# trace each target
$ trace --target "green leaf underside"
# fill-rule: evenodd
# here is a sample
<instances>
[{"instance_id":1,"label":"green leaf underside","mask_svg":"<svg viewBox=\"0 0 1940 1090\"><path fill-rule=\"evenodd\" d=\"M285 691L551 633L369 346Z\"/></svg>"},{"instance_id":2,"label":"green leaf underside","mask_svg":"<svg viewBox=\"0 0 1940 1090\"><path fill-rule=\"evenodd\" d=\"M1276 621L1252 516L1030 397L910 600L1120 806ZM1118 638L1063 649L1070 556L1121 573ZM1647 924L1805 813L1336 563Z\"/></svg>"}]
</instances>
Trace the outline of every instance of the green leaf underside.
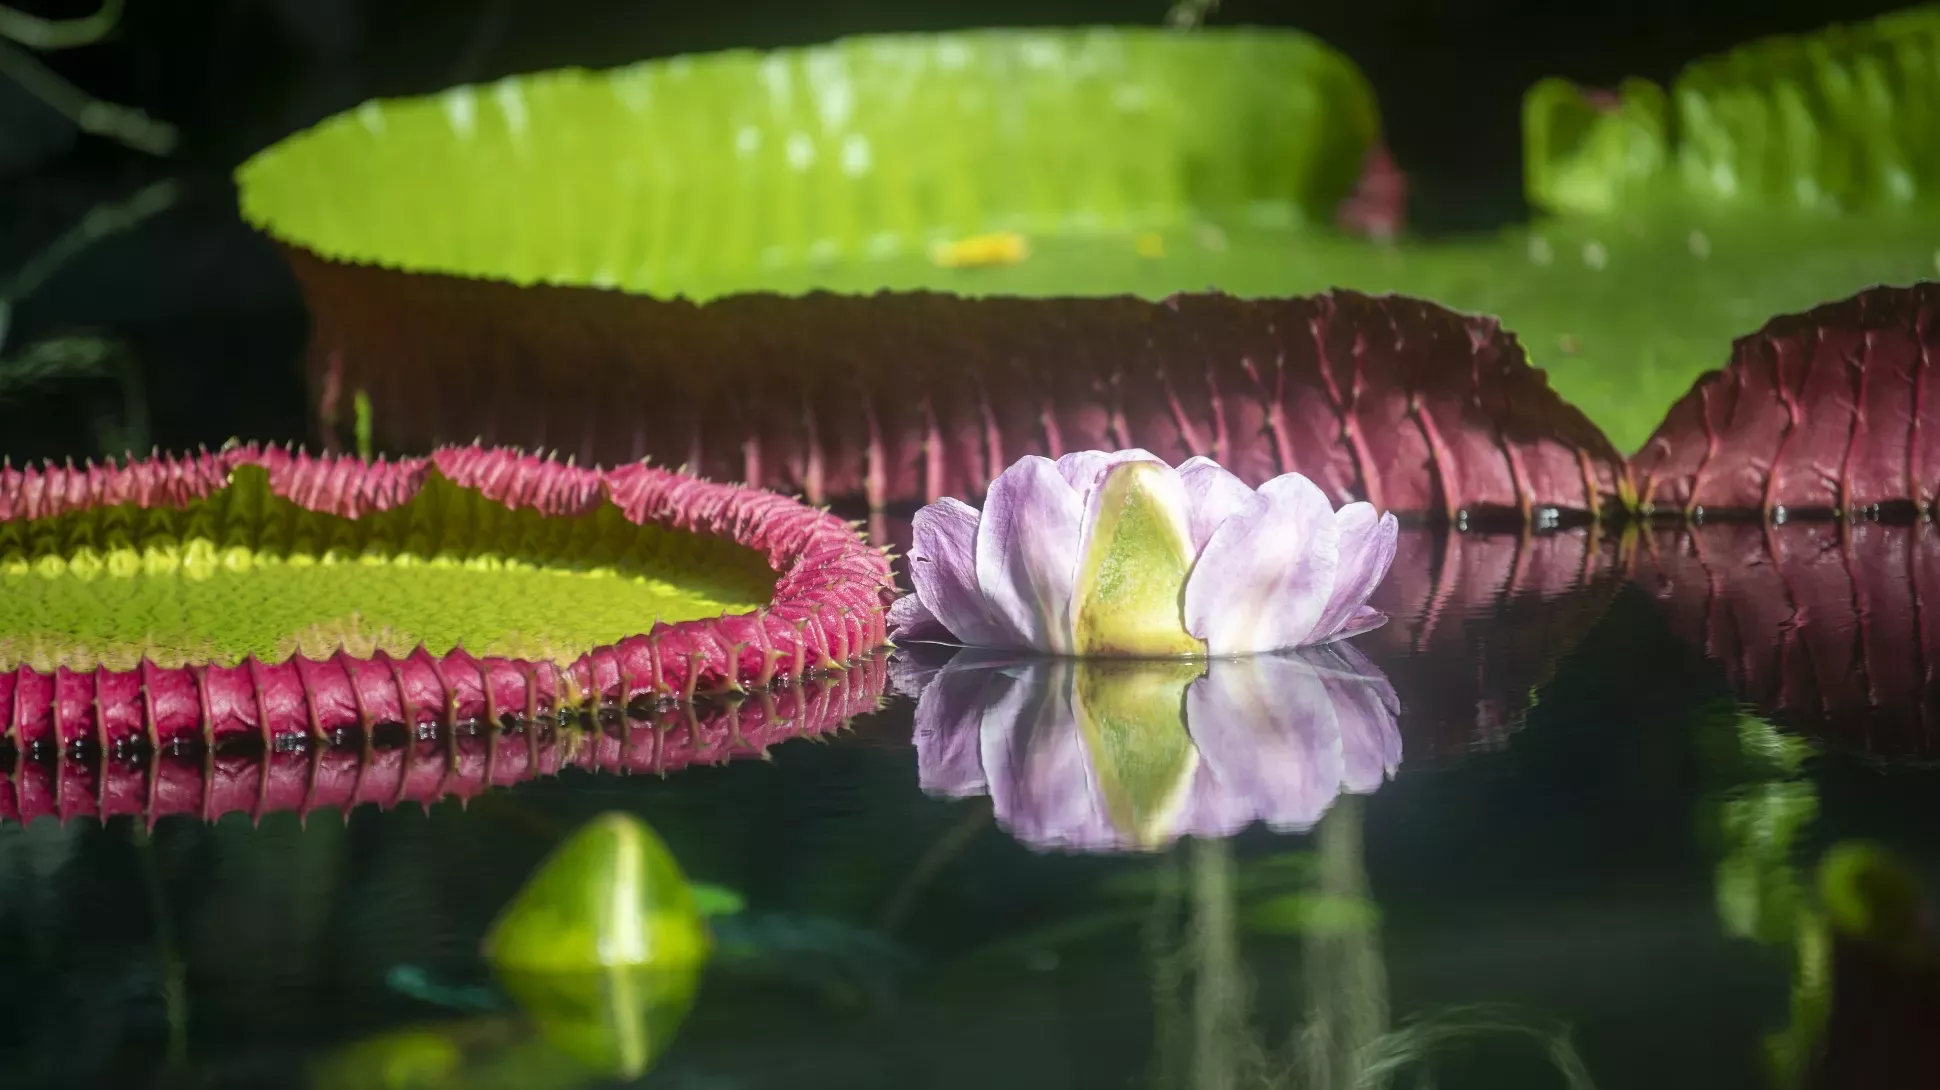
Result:
<instances>
[{"instance_id":1,"label":"green leaf underside","mask_svg":"<svg viewBox=\"0 0 1940 1090\"><path fill-rule=\"evenodd\" d=\"M1164 843L1185 799L1200 758L1185 726L1185 689L1205 672L1203 662L1118 662L1090 659L1075 664L1074 707L1105 808L1114 828L1140 846L1151 847Z\"/></svg>"},{"instance_id":2,"label":"green leaf underside","mask_svg":"<svg viewBox=\"0 0 1940 1090\"><path fill-rule=\"evenodd\" d=\"M1879 283L1905 283L1940 273L1940 211L1909 206L1850 219L1746 205L1640 201L1609 217L1556 221L1487 237L1381 246L1319 228L1348 189L1377 123L1364 81L1343 58L1303 35L1244 31L1190 35L1130 31L977 33L861 40L761 57L744 53L648 63L608 74L555 73L353 110L258 156L240 173L247 216L279 237L330 256L416 270L707 299L737 292L943 290L972 295L1164 295L1215 288L1250 298L1304 294L1335 287L1398 292L1501 318L1560 393L1631 453L1700 374L1727 362L1731 341L1767 321ZM1030 253L1014 264L943 269L929 255L932 244L990 231L1022 232ZM1578 173L1619 169L1573 161Z\"/></svg>"},{"instance_id":3,"label":"green leaf underside","mask_svg":"<svg viewBox=\"0 0 1940 1090\"><path fill-rule=\"evenodd\" d=\"M235 663L250 654L280 662L297 652L322 659L338 651L408 653L421 642L435 654L462 645L473 653L568 661L590 648L648 630L657 619L672 622L753 610L771 600L775 575L757 553L732 543L629 522L610 504L583 518L547 518L529 509L513 511L433 474L410 503L355 520L312 512L272 495L262 470L244 466L222 492L182 509L114 508L0 526L0 668L131 668L144 654L162 665Z\"/></svg>"},{"instance_id":4,"label":"green leaf underside","mask_svg":"<svg viewBox=\"0 0 1940 1090\"><path fill-rule=\"evenodd\" d=\"M1109 472L1095 500L1099 511L1080 564L1074 599L1075 654L1156 657L1203 655L1204 644L1184 630L1181 596L1195 556L1184 515L1185 497L1176 475L1156 463L1132 461Z\"/></svg>"}]
</instances>

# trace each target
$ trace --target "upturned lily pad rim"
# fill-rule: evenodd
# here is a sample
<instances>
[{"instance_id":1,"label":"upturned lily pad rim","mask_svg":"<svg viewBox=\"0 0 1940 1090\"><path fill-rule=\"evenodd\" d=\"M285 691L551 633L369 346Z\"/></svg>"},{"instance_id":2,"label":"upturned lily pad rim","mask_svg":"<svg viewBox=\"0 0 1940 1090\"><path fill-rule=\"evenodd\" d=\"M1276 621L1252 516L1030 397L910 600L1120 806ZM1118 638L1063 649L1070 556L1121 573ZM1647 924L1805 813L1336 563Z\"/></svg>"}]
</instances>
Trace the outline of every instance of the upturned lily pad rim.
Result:
<instances>
[{"instance_id":1,"label":"upturned lily pad rim","mask_svg":"<svg viewBox=\"0 0 1940 1090\"><path fill-rule=\"evenodd\" d=\"M461 647L437 656L421 645L403 658L378 650L365 657L341 650L322 662L300 655L272 664L251 655L238 665L160 666L145 657L134 670L58 668L49 674L25 665L0 674L0 739L17 748L95 742L105 752L118 745L177 746L239 737L328 739L335 732L395 723L413 728L560 715L572 709L688 701L704 694L757 690L839 668L887 642L884 613L895 588L887 557L845 520L785 496L636 463L605 470L580 467L506 448L446 447L424 457L366 460L248 444L184 457L162 455L118 464L0 470L0 521L40 519L115 506L180 507L221 491L239 467L264 469L273 495L307 509L353 518L406 504L433 473L502 505L558 516L586 514L610 502L630 521L731 540L763 554L777 573L773 600L755 612L678 622L589 649L568 664L469 654Z\"/></svg>"}]
</instances>

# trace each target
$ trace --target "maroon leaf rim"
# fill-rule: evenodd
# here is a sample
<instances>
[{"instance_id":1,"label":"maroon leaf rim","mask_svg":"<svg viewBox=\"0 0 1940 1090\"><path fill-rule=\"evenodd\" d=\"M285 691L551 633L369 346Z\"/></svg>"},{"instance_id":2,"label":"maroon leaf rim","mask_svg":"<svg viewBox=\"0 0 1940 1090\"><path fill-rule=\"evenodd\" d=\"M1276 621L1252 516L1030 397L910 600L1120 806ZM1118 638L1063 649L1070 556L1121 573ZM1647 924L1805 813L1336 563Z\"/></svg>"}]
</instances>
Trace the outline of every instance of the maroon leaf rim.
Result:
<instances>
[{"instance_id":1,"label":"maroon leaf rim","mask_svg":"<svg viewBox=\"0 0 1940 1090\"><path fill-rule=\"evenodd\" d=\"M1757 516L1774 523L1796 515L1839 516L1892 506L1929 514L1940 499L1940 431L1930 418L1940 400L1932 372L1940 346L1940 283L1923 282L1909 286L1878 286L1804 312L1776 317L1757 332L1734 341L1731 358L1724 370L1708 372L1675 404L1630 464L1641 513L1696 518L1716 512Z\"/></svg>"}]
</instances>

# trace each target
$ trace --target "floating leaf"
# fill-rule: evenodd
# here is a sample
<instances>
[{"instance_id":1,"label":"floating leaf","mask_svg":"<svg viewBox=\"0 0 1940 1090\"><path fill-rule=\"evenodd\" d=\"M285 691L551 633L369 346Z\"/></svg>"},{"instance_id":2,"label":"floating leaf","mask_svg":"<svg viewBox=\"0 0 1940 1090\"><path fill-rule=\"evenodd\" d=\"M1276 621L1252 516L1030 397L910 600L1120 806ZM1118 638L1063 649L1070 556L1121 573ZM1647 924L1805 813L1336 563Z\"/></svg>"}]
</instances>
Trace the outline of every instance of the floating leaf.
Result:
<instances>
[{"instance_id":1,"label":"floating leaf","mask_svg":"<svg viewBox=\"0 0 1940 1090\"><path fill-rule=\"evenodd\" d=\"M413 730L550 714L569 707L692 698L699 692L756 690L843 664L882 644L888 561L841 520L791 500L637 465L595 472L501 450L461 448L388 464L236 446L219 454L100 467L0 472L0 736L17 748L92 742L104 753L123 746L213 745L234 737L320 740L395 723ZM524 635L494 646L519 625Z\"/></svg>"},{"instance_id":2,"label":"floating leaf","mask_svg":"<svg viewBox=\"0 0 1940 1090\"><path fill-rule=\"evenodd\" d=\"M1670 402L1755 322L1875 283L1931 274L1940 209L1897 205L1866 217L1739 215L1654 201L1621 217L1543 223L1481 238L1375 244L1325 226L1331 211L1349 230L1383 236L1398 227L1399 171L1383 160L1365 81L1338 55L1296 34L1033 31L858 40L805 50L676 58L609 73L550 72L414 99L369 103L261 153L238 173L245 214L283 245L314 316L310 363L320 423L348 444L356 395L369 396L377 440L408 450L475 438L537 446L569 438L581 459L611 464L643 456L822 497L909 499L974 494L995 458L1111 431L1119 392L1130 398L1133 439L1147 446L1140 398L1172 429L1160 390L1109 354L1131 352L1166 369L1188 424L1210 444L1220 422L1201 390L1209 375L1230 392L1237 338L1212 353L1174 337L1150 346L1142 307L1101 325L1064 297L1136 295L1152 301L1211 285L1243 297L1280 298L1342 287L1400 293L1502 318L1561 393L1628 453L1642 442ZM1007 301L999 319L938 314L926 297L884 291L1057 298ZM932 244L1001 238L998 264L932 260ZM1237 444L1268 426L1250 409L1227 422ZM1251 359L1268 370L1278 350L1265 342Z\"/></svg>"},{"instance_id":3,"label":"floating leaf","mask_svg":"<svg viewBox=\"0 0 1940 1090\"><path fill-rule=\"evenodd\" d=\"M1934 426L1936 356L1940 354L1940 282L1904 288L1882 287L1800 314L1773 319L1761 332L1737 341L1727 370L1706 375L1673 409L1631 465L1641 505L1694 513L1723 510L1756 511L1769 519L1806 511L1852 512L1891 503L1929 509L1940 490L1940 427Z\"/></svg>"},{"instance_id":4,"label":"floating leaf","mask_svg":"<svg viewBox=\"0 0 1940 1090\"><path fill-rule=\"evenodd\" d=\"M1595 427L1548 389L1514 337L1490 322L1417 301L1340 292L1307 299L1251 302L1215 295L1182 296L1159 305L1128 298L1044 301L916 295L876 298L739 296L698 308L667 302L619 355L547 381L545 394L577 405L569 418L586 451L620 460L646 454L711 475L802 493L810 502L854 496L878 503L981 495L990 480L1019 456L1138 446L1174 463L1208 453L1253 485L1291 468L1310 476L1336 501L1366 497L1384 508L1448 519L1465 510L1601 510L1627 493L1622 458ZM493 311L531 316L528 332L488 331L453 312L440 342L383 364L405 341L370 344L343 357L477 393L513 388L522 365L495 363L510 342L548 328L546 307L574 312L568 298L498 285L478 285ZM391 275L399 306L436 305L433 279ZM494 435L523 428L533 416L522 414L490 429ZM534 339L519 359L554 351Z\"/></svg>"},{"instance_id":5,"label":"floating leaf","mask_svg":"<svg viewBox=\"0 0 1940 1090\"><path fill-rule=\"evenodd\" d=\"M1156 29L1090 28L861 37L808 48L734 52L651 61L597 74L573 68L360 106L263 152L240 170L245 216L283 238L339 260L516 282L587 285L660 295L711 296L750 269L904 255L927 264L931 243L1000 233L1127 232L1190 222L1198 214L1322 223L1353 189L1377 125L1369 85L1341 54L1297 31L1217 30L1182 36Z\"/></svg>"}]
</instances>

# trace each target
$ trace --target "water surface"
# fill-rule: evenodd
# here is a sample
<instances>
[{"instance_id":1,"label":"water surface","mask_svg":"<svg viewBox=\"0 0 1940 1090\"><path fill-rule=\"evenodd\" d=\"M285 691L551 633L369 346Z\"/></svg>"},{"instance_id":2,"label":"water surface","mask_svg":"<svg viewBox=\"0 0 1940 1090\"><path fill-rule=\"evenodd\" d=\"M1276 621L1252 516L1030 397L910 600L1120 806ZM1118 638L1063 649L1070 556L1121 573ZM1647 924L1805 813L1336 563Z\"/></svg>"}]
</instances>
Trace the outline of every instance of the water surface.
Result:
<instances>
[{"instance_id":1,"label":"water surface","mask_svg":"<svg viewBox=\"0 0 1940 1090\"><path fill-rule=\"evenodd\" d=\"M960 747L954 780L920 744L915 700L888 692L886 664L773 706L686 720L606 721L593 741L539 729L351 745L338 752L173 757L8 754L0 831L0 1062L9 1086L307 1086L362 1041L410 1027L476 1026L467 1047L488 1054L524 1032L477 951L484 929L553 845L588 818L618 808L651 822L693 879L738 891L747 908L716 923L719 947L687 1015L637 1085L671 1087L1359 1087L1765 1086L1787 1041L1806 1039L1795 1012L1813 864L1832 841L1867 836L1896 847L1932 886L1940 856L1923 670L1874 667L1894 614L1826 581L1843 549L1887 547L1913 580L1933 546L1930 528L1865 526L1859 535L1788 539L1733 558L1674 532L1627 540L1582 529L1527 538L1409 535L1383 598L1396 619L1354 645L1395 698L1393 775L1375 745L1357 782L1300 797L1314 815L1260 811L1234 836L1191 836L1179 761L1232 786L1234 765L1168 742L1138 742L1101 774L1096 743L1032 768L1037 793L1081 808L1110 779L1147 834L1115 846L1034 835L989 748ZM1280 678L1259 707L1258 781L1312 782L1317 762L1339 762L1346 714ZM1875 599L1915 601L1922 583L1879 578ZM1850 672L1869 680L1843 699L1827 681ZM1816 647L1810 672L1782 647ZM445 1085L541 1085L533 1077ZM592 1076L550 1085L618 1085ZM1335 734L1312 734L1323 708Z\"/></svg>"}]
</instances>

